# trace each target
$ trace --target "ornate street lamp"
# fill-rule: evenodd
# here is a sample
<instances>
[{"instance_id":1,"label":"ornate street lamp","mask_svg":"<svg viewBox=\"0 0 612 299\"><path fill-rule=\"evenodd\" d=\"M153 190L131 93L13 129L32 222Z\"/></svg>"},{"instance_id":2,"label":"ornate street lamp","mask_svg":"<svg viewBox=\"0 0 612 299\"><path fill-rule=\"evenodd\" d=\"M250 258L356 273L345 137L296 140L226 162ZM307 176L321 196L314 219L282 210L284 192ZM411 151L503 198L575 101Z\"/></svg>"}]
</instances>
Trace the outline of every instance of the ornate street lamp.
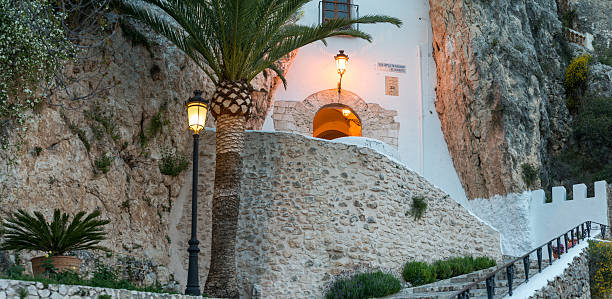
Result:
<instances>
[{"instance_id":1,"label":"ornate street lamp","mask_svg":"<svg viewBox=\"0 0 612 299\"><path fill-rule=\"evenodd\" d=\"M339 50L339 54L335 56L334 56L336 63L338 74L340 75L340 79L338 83L338 93L342 92L341 91L341 82L343 74L345 73L348 61L348 55L344 54L344 50Z\"/></svg>"},{"instance_id":2,"label":"ornate street lamp","mask_svg":"<svg viewBox=\"0 0 612 299\"><path fill-rule=\"evenodd\" d=\"M199 144L199 132L204 129L209 105L209 102L201 97L202 91L196 90L193 97L189 98L185 103L187 110L189 128L193 131L193 166L192 189L192 209L191 238L188 242L189 261L188 268L188 279L185 294L198 296L201 294L199 284L198 264L199 242L196 235L197 229L197 187Z\"/></svg>"}]
</instances>

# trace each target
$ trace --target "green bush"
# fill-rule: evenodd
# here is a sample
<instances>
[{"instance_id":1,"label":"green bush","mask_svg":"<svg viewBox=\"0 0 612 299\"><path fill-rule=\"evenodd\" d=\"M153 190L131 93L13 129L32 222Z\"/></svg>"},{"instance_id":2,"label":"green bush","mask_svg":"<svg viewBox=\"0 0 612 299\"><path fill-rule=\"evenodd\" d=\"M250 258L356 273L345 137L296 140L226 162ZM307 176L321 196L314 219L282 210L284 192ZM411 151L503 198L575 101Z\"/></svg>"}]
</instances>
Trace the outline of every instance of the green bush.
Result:
<instances>
[{"instance_id":1,"label":"green bush","mask_svg":"<svg viewBox=\"0 0 612 299\"><path fill-rule=\"evenodd\" d=\"M495 266L496 266L496 261L488 257L478 257L474 259L474 266L476 270L480 270L489 268Z\"/></svg>"},{"instance_id":2,"label":"green bush","mask_svg":"<svg viewBox=\"0 0 612 299\"><path fill-rule=\"evenodd\" d=\"M444 261L437 261L432 264L432 268L435 274L435 276L437 280L441 280L446 279L452 277L452 270L450 264Z\"/></svg>"},{"instance_id":3,"label":"green bush","mask_svg":"<svg viewBox=\"0 0 612 299\"><path fill-rule=\"evenodd\" d=\"M378 271L376 272L356 274L347 279L342 279L335 281L327 292L325 296L326 299L358 299L377 298L397 293L401 288L401 284L399 280L392 275Z\"/></svg>"},{"instance_id":4,"label":"green bush","mask_svg":"<svg viewBox=\"0 0 612 299\"><path fill-rule=\"evenodd\" d=\"M162 157L159 163L159 168L161 173L165 175L177 176L188 167L189 164L188 159L185 155L177 153L169 149L163 149L162 152Z\"/></svg>"},{"instance_id":5,"label":"green bush","mask_svg":"<svg viewBox=\"0 0 612 299\"><path fill-rule=\"evenodd\" d=\"M578 108L580 104L579 94L583 91L587 83L589 72L589 65L592 59L592 56L588 54L584 54L573 59L566 69L564 85L566 89L567 105L570 110L574 110Z\"/></svg>"},{"instance_id":6,"label":"green bush","mask_svg":"<svg viewBox=\"0 0 612 299\"><path fill-rule=\"evenodd\" d=\"M405 264L402 274L405 280L415 286L431 283L440 280L446 279L457 276L492 267L496 265L495 260L487 257L480 257L474 258L470 256L466 256L464 257L456 257L435 261L430 265L424 262L411 261Z\"/></svg>"},{"instance_id":7,"label":"green bush","mask_svg":"<svg viewBox=\"0 0 612 299\"><path fill-rule=\"evenodd\" d=\"M403 278L414 286L422 285L434 282L436 279L435 274L433 270L427 263L423 262L411 261L412 262L407 262L404 266L402 273Z\"/></svg>"},{"instance_id":8,"label":"green bush","mask_svg":"<svg viewBox=\"0 0 612 299\"><path fill-rule=\"evenodd\" d=\"M446 261L449 263L452 270L452 277L457 276L473 272L475 271L474 266L474 261L472 257L470 256L466 256L468 257L458 257L452 258Z\"/></svg>"},{"instance_id":9,"label":"green bush","mask_svg":"<svg viewBox=\"0 0 612 299\"><path fill-rule=\"evenodd\" d=\"M612 298L612 243L605 242L589 241L588 253L589 263L590 290L592 298Z\"/></svg>"}]
</instances>

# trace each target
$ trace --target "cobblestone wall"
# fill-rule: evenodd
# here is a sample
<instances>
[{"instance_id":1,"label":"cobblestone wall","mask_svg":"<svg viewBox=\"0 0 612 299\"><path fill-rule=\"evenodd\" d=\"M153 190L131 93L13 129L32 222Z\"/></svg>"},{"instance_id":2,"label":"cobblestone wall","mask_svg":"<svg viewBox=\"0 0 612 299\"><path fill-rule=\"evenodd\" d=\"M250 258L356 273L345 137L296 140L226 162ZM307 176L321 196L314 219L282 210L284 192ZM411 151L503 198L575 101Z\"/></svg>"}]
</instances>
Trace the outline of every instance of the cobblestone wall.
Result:
<instances>
[{"instance_id":1,"label":"cobblestone wall","mask_svg":"<svg viewBox=\"0 0 612 299\"><path fill-rule=\"evenodd\" d=\"M548 298L571 298L590 299L589 271L587 250L585 249L580 255L576 256L572 262L564 271L562 275L557 276L544 287L533 294L535 295L528 297L533 299Z\"/></svg>"},{"instance_id":2,"label":"cobblestone wall","mask_svg":"<svg viewBox=\"0 0 612 299\"><path fill-rule=\"evenodd\" d=\"M340 273L364 269L380 268L398 274L403 263L411 259L431 261L435 259L468 254L501 258L499 234L478 220L442 191L412 171L379 153L367 148L312 139L297 134L248 132L244 160L243 190L237 248L237 262L243 295L260 294L264 298L320 298L326 286ZM214 171L214 134L207 132L201 137L200 200L201 281L204 282L209 265L210 235L210 204ZM189 229L190 191L188 186L183 188L171 215L180 210L181 216L176 218L177 228L174 233L171 226L172 253L176 252L177 260L172 268L179 282L184 281L187 258L186 252ZM405 214L410 208L413 196L424 196L429 205L422 219L416 220Z\"/></svg>"},{"instance_id":3,"label":"cobblestone wall","mask_svg":"<svg viewBox=\"0 0 612 299\"><path fill-rule=\"evenodd\" d=\"M20 294L25 296L24 298L32 299L37 298L49 298L53 299L70 298L76 298L95 299L102 295L108 295L112 298L140 298L144 299L153 298L181 299L196 298L203 298L199 297L174 294L163 294L114 289L67 285L60 285L50 284L46 285L40 282L36 282L9 280L0 280L0 299L21 298Z\"/></svg>"},{"instance_id":4,"label":"cobblestone wall","mask_svg":"<svg viewBox=\"0 0 612 299\"><path fill-rule=\"evenodd\" d=\"M362 125L362 136L376 139L391 145L397 149L400 123L395 122L394 117L397 116L397 111L384 109L379 104L367 103L357 95L344 89L339 96L336 89L331 89L318 92L309 96L303 101L298 102L294 101L282 101L276 100L272 117L274 121L274 126L276 131L296 132L311 136L313 133L313 118L320 108L328 104L337 103L343 104L349 106L360 118Z\"/></svg>"}]
</instances>

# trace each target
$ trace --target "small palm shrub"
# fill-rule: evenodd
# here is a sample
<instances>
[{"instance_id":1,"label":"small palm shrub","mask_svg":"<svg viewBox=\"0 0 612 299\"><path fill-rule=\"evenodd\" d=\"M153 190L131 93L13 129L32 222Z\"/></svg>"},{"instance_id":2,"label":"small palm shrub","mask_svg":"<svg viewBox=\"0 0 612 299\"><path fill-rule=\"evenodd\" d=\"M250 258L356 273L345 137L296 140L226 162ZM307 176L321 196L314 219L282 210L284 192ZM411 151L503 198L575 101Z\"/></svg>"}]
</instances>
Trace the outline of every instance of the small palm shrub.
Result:
<instances>
[{"instance_id":1,"label":"small palm shrub","mask_svg":"<svg viewBox=\"0 0 612 299\"><path fill-rule=\"evenodd\" d=\"M99 243L107 237L103 227L111 221L103 220L99 219L100 211L95 211L89 214L82 211L78 213L69 222L69 215L65 213L60 213L59 208L54 211L52 222L48 222L40 212L34 212L32 215L20 209L8 217L4 222L4 241L0 247L3 250L26 250L50 252L54 255L62 255L70 251L90 249L99 249L106 250Z\"/></svg>"},{"instance_id":2,"label":"small palm shrub","mask_svg":"<svg viewBox=\"0 0 612 299\"><path fill-rule=\"evenodd\" d=\"M427 263L423 262L411 261L412 262L407 262L404 266L402 273L403 278L414 286L422 285L434 282L436 279L435 274L433 270Z\"/></svg>"},{"instance_id":3,"label":"small palm shrub","mask_svg":"<svg viewBox=\"0 0 612 299\"><path fill-rule=\"evenodd\" d=\"M328 299L358 299L377 298L397 293L401 288L401 284L399 280L391 274L381 272L380 270L376 272L362 273L354 275L347 279L342 279L335 281L327 292L325 298Z\"/></svg>"}]
</instances>

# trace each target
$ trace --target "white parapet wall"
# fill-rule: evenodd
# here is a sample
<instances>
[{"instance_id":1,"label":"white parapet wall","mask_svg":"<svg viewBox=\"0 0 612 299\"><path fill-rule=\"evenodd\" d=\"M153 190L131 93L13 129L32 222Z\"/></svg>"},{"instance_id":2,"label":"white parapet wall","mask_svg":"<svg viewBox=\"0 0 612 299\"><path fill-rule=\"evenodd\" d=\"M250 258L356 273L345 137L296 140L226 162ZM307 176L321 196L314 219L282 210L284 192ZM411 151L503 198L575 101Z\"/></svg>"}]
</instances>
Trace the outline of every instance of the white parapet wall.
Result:
<instances>
[{"instance_id":1,"label":"white parapet wall","mask_svg":"<svg viewBox=\"0 0 612 299\"><path fill-rule=\"evenodd\" d=\"M587 186L584 184L573 185L573 199L568 200L565 187L553 187L552 192L552 203L546 203L545 195L543 190L538 190L531 192L529 216L530 226L533 232L534 240L537 246L547 242L556 237L560 234L569 230L586 221L593 221L607 225L608 217L607 192L607 183L604 181L597 181L594 187L594 197L591 198L587 197Z\"/></svg>"},{"instance_id":2,"label":"white parapet wall","mask_svg":"<svg viewBox=\"0 0 612 299\"><path fill-rule=\"evenodd\" d=\"M527 191L520 193L513 193L503 196L497 195L487 199L468 200L466 206L473 214L499 231L501 235L501 244L503 255L520 256L534 248L543 244L586 221L592 221L604 224L608 223L607 185L606 181L599 181L595 183L594 197L587 197L587 188L585 184L578 184L573 186L573 198L568 200L566 191L564 187L552 187L552 202L547 203L544 190Z\"/></svg>"}]
</instances>

